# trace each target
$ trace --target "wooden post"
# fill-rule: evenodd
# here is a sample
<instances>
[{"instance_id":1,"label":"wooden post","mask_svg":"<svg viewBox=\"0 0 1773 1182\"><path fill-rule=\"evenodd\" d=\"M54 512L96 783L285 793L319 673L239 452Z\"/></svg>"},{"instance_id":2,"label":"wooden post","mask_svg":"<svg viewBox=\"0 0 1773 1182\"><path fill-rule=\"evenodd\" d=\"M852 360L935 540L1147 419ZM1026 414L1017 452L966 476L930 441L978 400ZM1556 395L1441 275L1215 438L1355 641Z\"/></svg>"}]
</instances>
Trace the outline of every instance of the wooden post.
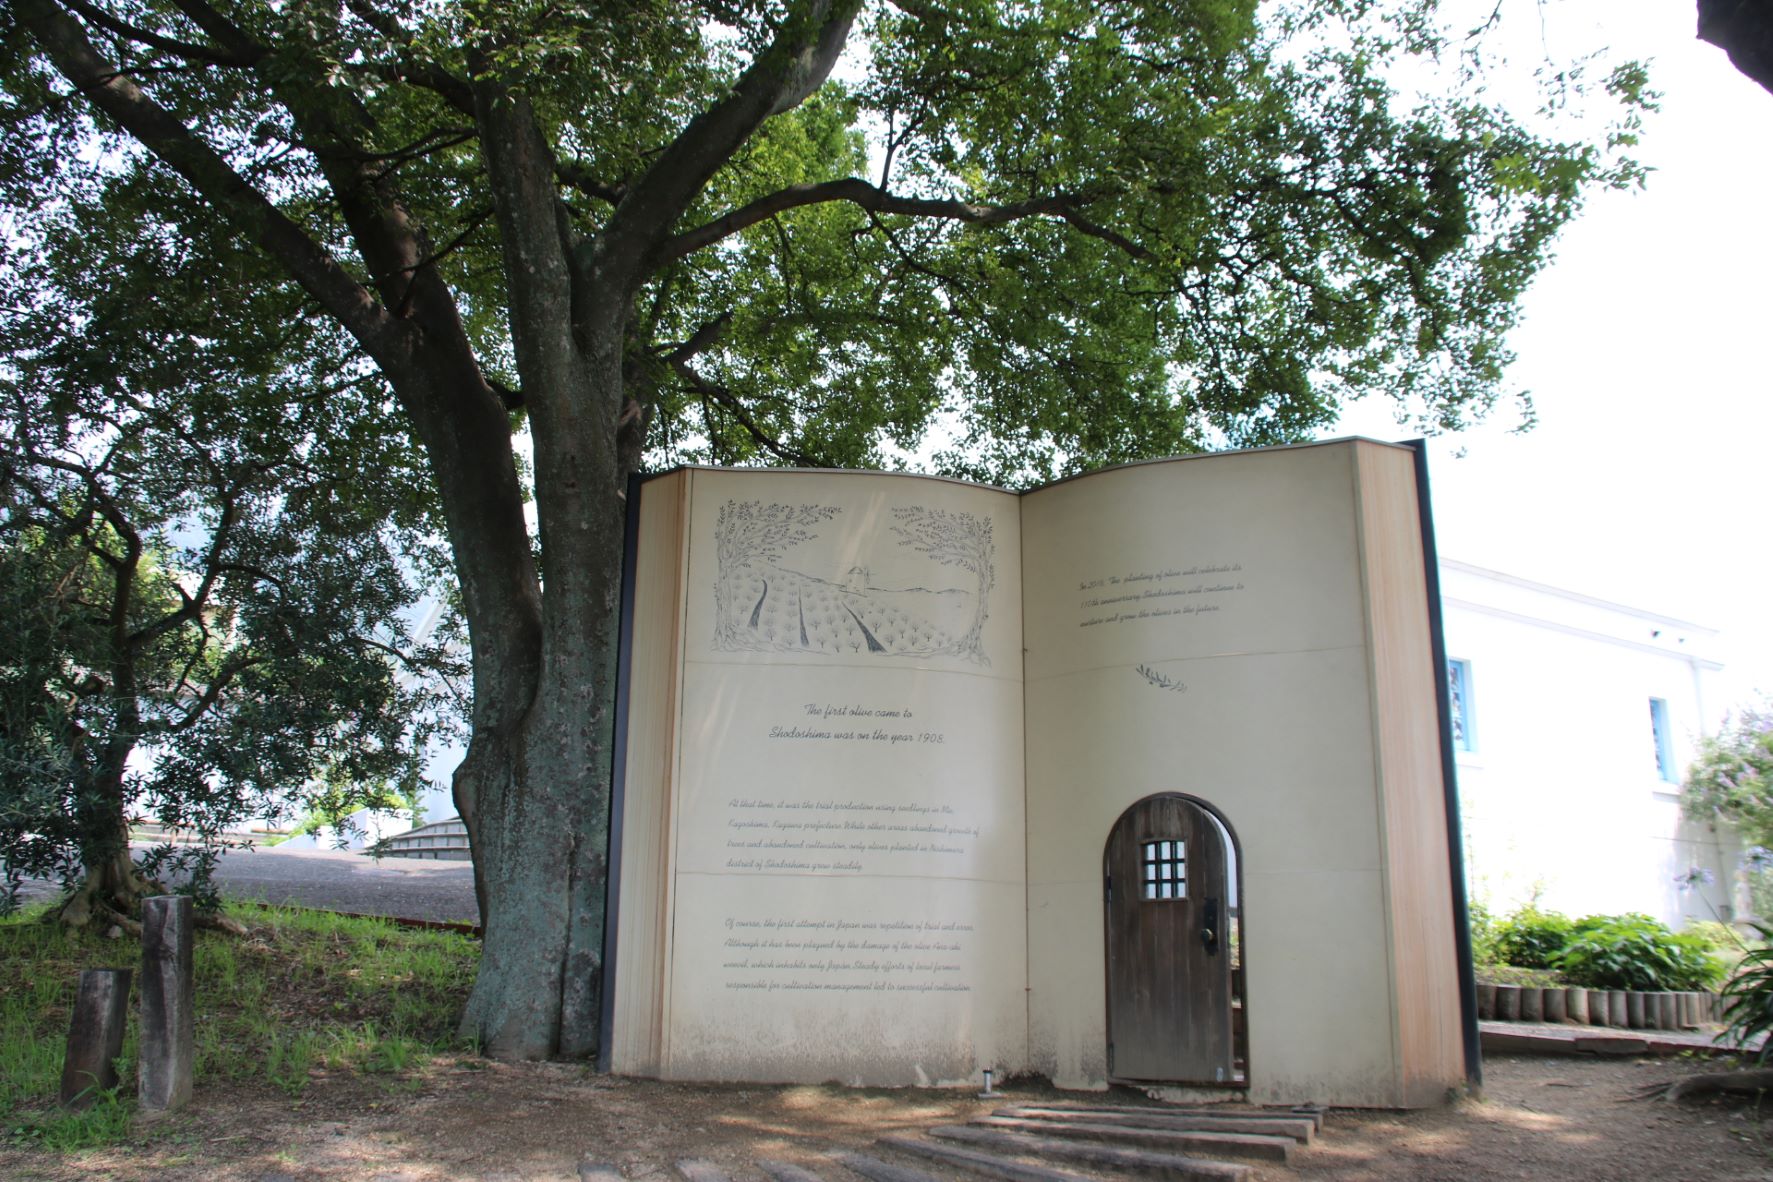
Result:
<instances>
[{"instance_id":1,"label":"wooden post","mask_svg":"<svg viewBox=\"0 0 1773 1182\"><path fill-rule=\"evenodd\" d=\"M89 1107L101 1092L115 1087L119 1083L114 1064L121 1051L127 1018L127 1004L132 973L130 969L90 969L81 971L71 1018L59 1095L61 1105L75 1109Z\"/></svg>"},{"instance_id":2,"label":"wooden post","mask_svg":"<svg viewBox=\"0 0 1773 1182\"><path fill-rule=\"evenodd\" d=\"M190 1100L193 1082L194 1038L193 929L191 898L187 896L156 896L143 901L139 1098L142 1109L151 1111L176 1109Z\"/></svg>"},{"instance_id":3,"label":"wooden post","mask_svg":"<svg viewBox=\"0 0 1773 1182\"><path fill-rule=\"evenodd\" d=\"M1585 988L1572 987L1565 990L1566 1021L1574 1024L1585 1025L1589 1024L1588 995L1589 991Z\"/></svg>"}]
</instances>

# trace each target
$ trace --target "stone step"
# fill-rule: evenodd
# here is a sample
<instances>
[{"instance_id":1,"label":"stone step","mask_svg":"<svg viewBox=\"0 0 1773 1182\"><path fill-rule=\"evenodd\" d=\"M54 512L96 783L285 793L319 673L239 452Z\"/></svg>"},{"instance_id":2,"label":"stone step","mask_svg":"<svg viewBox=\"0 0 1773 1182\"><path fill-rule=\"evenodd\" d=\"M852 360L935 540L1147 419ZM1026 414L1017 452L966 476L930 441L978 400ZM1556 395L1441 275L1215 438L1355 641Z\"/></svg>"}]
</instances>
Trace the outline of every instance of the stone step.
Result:
<instances>
[{"instance_id":1,"label":"stone step","mask_svg":"<svg viewBox=\"0 0 1773 1182\"><path fill-rule=\"evenodd\" d=\"M971 1126L1013 1133L1111 1142L1117 1144L1285 1163L1298 1143L1295 1137L1228 1129L1204 1130L1179 1130L1116 1125L1082 1120L1044 1121L1002 1117L982 1117L969 1122Z\"/></svg>"},{"instance_id":2,"label":"stone step","mask_svg":"<svg viewBox=\"0 0 1773 1182\"><path fill-rule=\"evenodd\" d=\"M925 1157L937 1162L1007 1182L1094 1182L1086 1176L1055 1168L1010 1159L994 1154L909 1136L891 1136L878 1139L878 1144L901 1152Z\"/></svg>"},{"instance_id":3,"label":"stone step","mask_svg":"<svg viewBox=\"0 0 1773 1182\"><path fill-rule=\"evenodd\" d=\"M1250 1176L1252 1166L1162 1152L967 1127L947 1126L929 1130L929 1136L1013 1155L1053 1159L1157 1179L1161 1182L1242 1182Z\"/></svg>"},{"instance_id":4,"label":"stone step","mask_svg":"<svg viewBox=\"0 0 1773 1182\"><path fill-rule=\"evenodd\" d=\"M775 1182L823 1182L819 1174L797 1164L771 1159L757 1159L756 1166Z\"/></svg>"},{"instance_id":5,"label":"stone step","mask_svg":"<svg viewBox=\"0 0 1773 1182\"><path fill-rule=\"evenodd\" d=\"M1317 1132L1322 1131L1327 1110L1324 1106L1317 1104L1303 1104L1294 1106L1290 1109L1282 1109L1270 1110L1279 1113L1283 1112L1302 1117L1313 1118Z\"/></svg>"},{"instance_id":6,"label":"stone step","mask_svg":"<svg viewBox=\"0 0 1773 1182\"><path fill-rule=\"evenodd\" d=\"M999 1110L994 1116L1042 1122L1087 1121L1093 1124L1180 1131L1225 1131L1289 1137L1302 1144L1310 1144L1317 1129L1316 1121L1309 1115L1273 1115L1261 1112L1237 1113L1172 1113L1155 1111L1148 1115L1091 1110L1057 1109L1033 1106L1019 1106Z\"/></svg>"},{"instance_id":7,"label":"stone step","mask_svg":"<svg viewBox=\"0 0 1773 1182\"><path fill-rule=\"evenodd\" d=\"M684 1159L675 1163L678 1173L688 1182L733 1182L726 1171L712 1163L701 1159Z\"/></svg>"},{"instance_id":8,"label":"stone step","mask_svg":"<svg viewBox=\"0 0 1773 1182\"><path fill-rule=\"evenodd\" d=\"M626 1182L618 1167L612 1163L588 1160L578 1164L577 1171L579 1182Z\"/></svg>"}]
</instances>

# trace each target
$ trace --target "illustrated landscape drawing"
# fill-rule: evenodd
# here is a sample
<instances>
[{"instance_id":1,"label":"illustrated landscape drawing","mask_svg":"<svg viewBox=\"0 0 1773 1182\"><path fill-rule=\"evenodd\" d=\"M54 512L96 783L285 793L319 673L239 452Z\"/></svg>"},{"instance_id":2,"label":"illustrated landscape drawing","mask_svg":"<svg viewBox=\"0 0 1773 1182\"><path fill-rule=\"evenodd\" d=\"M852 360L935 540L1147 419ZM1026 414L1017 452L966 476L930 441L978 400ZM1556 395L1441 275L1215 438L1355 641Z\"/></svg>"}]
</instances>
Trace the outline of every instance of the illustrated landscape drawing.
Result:
<instances>
[{"instance_id":1,"label":"illustrated landscape drawing","mask_svg":"<svg viewBox=\"0 0 1773 1182\"><path fill-rule=\"evenodd\" d=\"M895 542L929 559L931 584L960 577L961 586L878 586L869 566L851 563L841 568L819 566L817 542L841 510L832 506L771 504L731 500L721 506L717 520L715 648L727 651L798 652L885 658L954 656L989 665L981 639L995 577L992 522L985 516L912 505L892 509Z\"/></svg>"}]
</instances>

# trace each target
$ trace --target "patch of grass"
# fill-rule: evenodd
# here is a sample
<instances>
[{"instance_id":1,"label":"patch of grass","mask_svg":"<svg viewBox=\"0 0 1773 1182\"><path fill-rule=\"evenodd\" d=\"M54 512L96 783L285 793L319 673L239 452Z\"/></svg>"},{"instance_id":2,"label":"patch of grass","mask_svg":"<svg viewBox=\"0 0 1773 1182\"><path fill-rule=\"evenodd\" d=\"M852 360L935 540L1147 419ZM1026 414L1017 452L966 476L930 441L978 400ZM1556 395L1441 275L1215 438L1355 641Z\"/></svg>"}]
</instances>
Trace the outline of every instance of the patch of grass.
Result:
<instances>
[{"instance_id":1,"label":"patch of grass","mask_svg":"<svg viewBox=\"0 0 1773 1182\"><path fill-rule=\"evenodd\" d=\"M316 1070L397 1078L422 1066L434 1054L472 1052L455 1032L478 961L478 943L458 933L405 929L386 921L335 916L324 912L230 907L227 912L250 929L244 938L207 930L198 931L194 952L196 987L196 1078L199 1090L208 1079L300 1097ZM120 1065L120 1086L83 1112L69 1113L55 1103L78 974L82 968L136 966L140 950L130 938L111 940L42 923L42 908L0 920L0 1142L61 1152L127 1141L134 1113L137 993L133 983L129 1026Z\"/></svg>"},{"instance_id":2,"label":"patch of grass","mask_svg":"<svg viewBox=\"0 0 1773 1182\"><path fill-rule=\"evenodd\" d=\"M1568 984L1555 970L1528 968L1502 964L1478 966L1476 973L1478 980L1490 983L1537 987L1557 987Z\"/></svg>"}]
</instances>

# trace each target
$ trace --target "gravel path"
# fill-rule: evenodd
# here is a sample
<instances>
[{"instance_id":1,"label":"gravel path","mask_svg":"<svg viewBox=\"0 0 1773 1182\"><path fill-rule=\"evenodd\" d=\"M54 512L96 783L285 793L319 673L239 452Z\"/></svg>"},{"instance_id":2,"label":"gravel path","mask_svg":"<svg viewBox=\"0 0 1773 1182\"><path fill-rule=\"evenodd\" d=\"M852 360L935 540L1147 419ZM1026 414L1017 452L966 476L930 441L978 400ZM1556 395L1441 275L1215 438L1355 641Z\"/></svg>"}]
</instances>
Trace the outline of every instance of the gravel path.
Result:
<instances>
[{"instance_id":1,"label":"gravel path","mask_svg":"<svg viewBox=\"0 0 1773 1182\"><path fill-rule=\"evenodd\" d=\"M359 853L324 850L291 850L256 847L226 852L217 867L217 879L224 897L414 919L477 923L479 919L470 863L392 858L376 860ZM32 880L26 883L25 899L52 899L60 892L54 883Z\"/></svg>"}]
</instances>

